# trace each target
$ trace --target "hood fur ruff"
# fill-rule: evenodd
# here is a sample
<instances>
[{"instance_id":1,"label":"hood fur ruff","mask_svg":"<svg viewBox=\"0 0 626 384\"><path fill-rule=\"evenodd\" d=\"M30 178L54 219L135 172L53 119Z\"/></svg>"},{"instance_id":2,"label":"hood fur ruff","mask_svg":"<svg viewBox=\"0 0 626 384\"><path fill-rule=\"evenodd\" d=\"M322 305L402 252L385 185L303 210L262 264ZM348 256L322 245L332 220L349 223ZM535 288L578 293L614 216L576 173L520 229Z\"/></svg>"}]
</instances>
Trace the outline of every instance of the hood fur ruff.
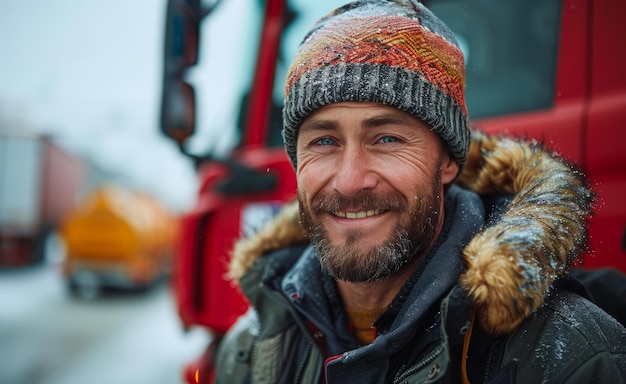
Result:
<instances>
[{"instance_id":1,"label":"hood fur ruff","mask_svg":"<svg viewBox=\"0 0 626 384\"><path fill-rule=\"evenodd\" d=\"M492 136L474 131L468 159L463 171L455 182L480 194L503 193L516 195L498 221L485 226L463 250L463 258L466 268L460 277L460 283L472 299L477 319L486 332L495 335L511 332L542 304L553 282L567 271L573 260L587 248L586 221L590 214L593 197L584 175L572 166L534 141ZM306 242L305 233L299 222L297 201L286 205L276 217L252 237L239 240L234 248L230 266L231 277L238 280L260 255L288 245Z\"/></svg>"}]
</instances>

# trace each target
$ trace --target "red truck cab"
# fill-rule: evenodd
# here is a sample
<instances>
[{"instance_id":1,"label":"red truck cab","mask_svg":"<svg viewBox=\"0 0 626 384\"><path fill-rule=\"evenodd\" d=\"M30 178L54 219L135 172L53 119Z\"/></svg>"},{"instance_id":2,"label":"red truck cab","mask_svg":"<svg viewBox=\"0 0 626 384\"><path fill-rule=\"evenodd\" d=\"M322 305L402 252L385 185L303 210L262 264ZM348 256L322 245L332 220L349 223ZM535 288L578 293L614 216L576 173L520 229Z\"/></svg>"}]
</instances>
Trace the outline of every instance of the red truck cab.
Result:
<instances>
[{"instance_id":1,"label":"red truck cab","mask_svg":"<svg viewBox=\"0 0 626 384\"><path fill-rule=\"evenodd\" d=\"M345 1L269 0L254 2L243 0L223 0L217 8L203 9L200 0L169 0L166 33L162 130L177 141L182 151L195 160L201 185L194 208L183 217L175 271L175 288L179 315L184 327L203 326L213 331L217 340L248 306L239 292L224 278L230 250L236 239L273 214L282 203L295 197L296 185L292 168L282 148L280 112L284 74L299 42L314 21ZM626 3L609 0L541 0L493 2L489 0L431 0L425 2L455 33L466 57L467 90L466 98L473 125L489 133L505 132L541 141L586 172L598 197L594 216L590 222L590 250L581 261L582 268L613 267L626 273L626 203L621 199L626 190L626 151L621 148L626 139L626 78L621 72L626 54L621 47L626 39L626 31L620 19L626 11ZM187 71L198 63L199 40L204 37L204 26L216 21L229 3L236 8L237 23L231 23L234 31L246 30L258 45L246 47L257 62L247 67L250 83L236 99L241 105L237 126L238 142L227 158L190 155L186 142L195 129L196 95L195 90L212 84L188 84ZM198 371L206 368L213 350L209 347L206 355L187 367L186 380L195 384ZM214 62L228 58L235 64L243 58L209 50L206 61ZM213 88L213 92L224 98L228 90ZM211 108L210 104L199 102L200 108ZM253 19L242 18L247 11ZM200 373L200 383L207 378Z\"/></svg>"},{"instance_id":2,"label":"red truck cab","mask_svg":"<svg viewBox=\"0 0 626 384\"><path fill-rule=\"evenodd\" d=\"M533 72L517 76L518 80L497 94L537 100L536 106L494 115L485 114L474 118L474 125L490 133L507 132L520 136L535 138L562 155L585 171L598 198L590 225L590 251L583 257L582 266L586 268L614 267L626 272L626 203L621 195L626 194L626 153L622 147L626 134L623 124L626 120L626 77L618 75L626 59L626 51L614 48L626 41L626 30L618 15L626 9L626 4L609 0L567 0L519 2L510 20L511 25L522 24L513 34L503 33L499 30L484 31L489 41L495 44L491 48L518 52L505 55L522 63L519 67L511 66L510 71L529 69ZM473 59L470 52L468 67L468 102L472 116L472 90L481 94L487 87L470 83L476 69L470 65ZM529 90L542 85L547 91L543 98L537 88L533 97ZM472 29L486 25L467 20ZM541 77L543 61L551 64ZM514 2L502 2L501 8L508 7ZM492 64L501 68L503 60ZM506 75L492 81L505 81ZM472 1L463 3L470 8Z\"/></svg>"}]
</instances>

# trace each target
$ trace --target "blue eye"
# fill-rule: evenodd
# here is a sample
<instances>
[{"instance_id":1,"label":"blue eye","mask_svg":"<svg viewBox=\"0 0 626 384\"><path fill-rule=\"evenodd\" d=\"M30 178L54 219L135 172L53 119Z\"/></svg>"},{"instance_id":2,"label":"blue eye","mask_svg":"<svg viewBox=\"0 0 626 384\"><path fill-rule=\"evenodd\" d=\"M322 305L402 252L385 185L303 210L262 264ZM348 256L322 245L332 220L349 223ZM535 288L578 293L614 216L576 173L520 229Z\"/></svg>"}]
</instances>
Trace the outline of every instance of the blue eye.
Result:
<instances>
[{"instance_id":1,"label":"blue eye","mask_svg":"<svg viewBox=\"0 0 626 384\"><path fill-rule=\"evenodd\" d=\"M380 142L385 143L394 143L398 142L398 139L396 137L390 136L385 136L380 139Z\"/></svg>"},{"instance_id":2,"label":"blue eye","mask_svg":"<svg viewBox=\"0 0 626 384\"><path fill-rule=\"evenodd\" d=\"M326 138L322 138L317 141L316 142L317 145L328 146L335 145L335 141L332 139L328 137L324 137Z\"/></svg>"}]
</instances>

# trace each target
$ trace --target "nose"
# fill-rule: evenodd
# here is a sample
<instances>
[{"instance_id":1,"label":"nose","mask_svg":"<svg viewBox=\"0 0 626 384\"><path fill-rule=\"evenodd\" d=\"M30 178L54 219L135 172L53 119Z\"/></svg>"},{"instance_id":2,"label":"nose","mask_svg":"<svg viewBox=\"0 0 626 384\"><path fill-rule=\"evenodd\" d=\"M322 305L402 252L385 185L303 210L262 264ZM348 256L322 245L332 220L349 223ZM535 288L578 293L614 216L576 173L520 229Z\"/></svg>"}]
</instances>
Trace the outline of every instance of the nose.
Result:
<instances>
[{"instance_id":1,"label":"nose","mask_svg":"<svg viewBox=\"0 0 626 384\"><path fill-rule=\"evenodd\" d=\"M371 189L375 187L376 183L376 179L375 175L372 171L371 164L372 162L365 150L358 146L349 146L344 148L340 156L339 155L332 171L334 174L332 185L333 189L345 196L353 196L365 189Z\"/></svg>"}]
</instances>

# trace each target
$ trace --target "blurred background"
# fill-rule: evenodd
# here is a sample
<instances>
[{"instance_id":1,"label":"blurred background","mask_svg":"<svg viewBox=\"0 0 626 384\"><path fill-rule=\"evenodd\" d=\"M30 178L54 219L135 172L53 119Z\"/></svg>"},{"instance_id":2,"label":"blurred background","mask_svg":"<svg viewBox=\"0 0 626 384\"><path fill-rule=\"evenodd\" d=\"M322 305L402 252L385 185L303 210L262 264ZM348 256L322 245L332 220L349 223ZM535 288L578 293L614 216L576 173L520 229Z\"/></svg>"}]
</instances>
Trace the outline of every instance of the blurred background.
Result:
<instances>
[{"instance_id":1,"label":"blurred background","mask_svg":"<svg viewBox=\"0 0 626 384\"><path fill-rule=\"evenodd\" d=\"M0 76L0 127L4 130L46 135L79 163L88 177L93 177L93 182L81 187L86 189L103 180L112 180L153 193L171 208L182 209L190 206L195 193L195 175L187 160L180 156L174 144L158 131L159 104L161 89L164 24L166 0L138 0L130 2L120 0L80 2L69 0L51 2L36 0L28 3L0 1L0 50L2 57Z\"/></svg>"},{"instance_id":2,"label":"blurred background","mask_svg":"<svg viewBox=\"0 0 626 384\"><path fill-rule=\"evenodd\" d=\"M0 384L147 383L198 383L195 373L211 371L212 344L248 306L235 288L223 278L232 243L239 235L253 232L295 194L293 170L282 150L281 119L282 89L289 62L312 23L345 0L220 0L196 0L16 1L0 0ZM626 38L621 17L624 6L616 0L430 0L426 4L451 27L466 58L467 105L474 124L489 133L502 132L537 139L586 171L599 198L590 229L591 250L579 262L588 269L606 267L626 271L626 205L622 202L626 184L623 120L626 109L626 78L617 76L625 59L623 50L616 49ZM208 373L200 376L200 384L211 381Z\"/></svg>"},{"instance_id":3,"label":"blurred background","mask_svg":"<svg viewBox=\"0 0 626 384\"><path fill-rule=\"evenodd\" d=\"M166 5L165 0L45 1L16 2L1 0L0 5L0 219L2 230L0 245L0 384L71 383L181 383L182 365L205 349L209 335L199 330L185 332L178 319L167 276L172 250L176 215L192 206L197 186L194 166L158 128L161 91ZM81 252L88 242L92 252L80 262L86 263L113 258L103 228L117 232L126 253L135 247L133 238L141 238L143 255L123 267L132 270L138 280L119 282L133 288L102 293L91 285L89 272L75 277L82 283L80 290L66 279L68 245L62 239L64 225L72 239L71 250ZM159 265L147 265L156 258Z\"/></svg>"}]
</instances>

